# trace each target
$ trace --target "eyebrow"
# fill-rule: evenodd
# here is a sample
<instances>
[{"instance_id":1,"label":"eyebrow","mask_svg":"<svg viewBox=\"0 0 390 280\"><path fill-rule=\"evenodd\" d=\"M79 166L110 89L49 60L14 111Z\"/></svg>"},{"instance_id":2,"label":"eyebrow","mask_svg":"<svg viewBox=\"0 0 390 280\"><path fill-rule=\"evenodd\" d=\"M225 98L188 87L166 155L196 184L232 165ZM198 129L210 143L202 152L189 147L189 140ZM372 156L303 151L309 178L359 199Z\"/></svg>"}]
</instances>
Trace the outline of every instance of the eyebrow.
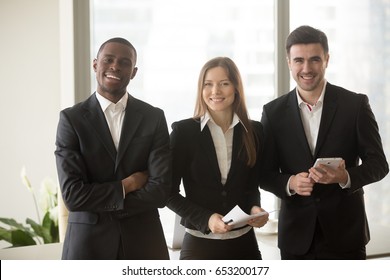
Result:
<instances>
[{"instance_id":1,"label":"eyebrow","mask_svg":"<svg viewBox=\"0 0 390 280\"><path fill-rule=\"evenodd\" d=\"M116 58L117 56L113 54L104 54L101 56L105 57ZM124 60L133 61L127 57L120 57L117 59Z\"/></svg>"},{"instance_id":2,"label":"eyebrow","mask_svg":"<svg viewBox=\"0 0 390 280\"><path fill-rule=\"evenodd\" d=\"M318 59L322 59L321 56L311 56L313 57L309 57L308 60ZM295 61L298 60L303 60L306 58L300 57L295 57L291 59Z\"/></svg>"},{"instance_id":3,"label":"eyebrow","mask_svg":"<svg viewBox=\"0 0 390 280\"><path fill-rule=\"evenodd\" d=\"M206 79L205 78L204 82L211 82L214 80ZM230 79L222 79L224 80L220 80L219 82L230 81Z\"/></svg>"}]
</instances>

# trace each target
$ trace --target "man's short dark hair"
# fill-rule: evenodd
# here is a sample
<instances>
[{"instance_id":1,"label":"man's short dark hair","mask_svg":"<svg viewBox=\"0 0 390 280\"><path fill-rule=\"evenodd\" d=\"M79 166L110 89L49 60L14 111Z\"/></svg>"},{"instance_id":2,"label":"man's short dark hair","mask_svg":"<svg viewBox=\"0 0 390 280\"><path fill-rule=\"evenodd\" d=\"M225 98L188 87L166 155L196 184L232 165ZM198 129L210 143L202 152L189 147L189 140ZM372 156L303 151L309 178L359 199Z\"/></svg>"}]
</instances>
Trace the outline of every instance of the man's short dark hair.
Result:
<instances>
[{"instance_id":1,"label":"man's short dark hair","mask_svg":"<svg viewBox=\"0 0 390 280\"><path fill-rule=\"evenodd\" d=\"M296 44L306 44L317 43L321 44L321 45L326 55L329 51L328 42L327 37L325 33L318 29L316 29L310 26L305 25L297 28L288 35L286 42L286 48L287 56L288 54L289 56L291 47Z\"/></svg>"},{"instance_id":2,"label":"man's short dark hair","mask_svg":"<svg viewBox=\"0 0 390 280\"><path fill-rule=\"evenodd\" d=\"M97 53L97 57L98 57L100 53L105 46L106 44L111 43L119 43L125 45L129 47L134 51L135 57L136 59L137 57L137 52L134 46L127 40L123 38L119 37L114 37L116 38L112 38L104 42L100 47Z\"/></svg>"}]
</instances>

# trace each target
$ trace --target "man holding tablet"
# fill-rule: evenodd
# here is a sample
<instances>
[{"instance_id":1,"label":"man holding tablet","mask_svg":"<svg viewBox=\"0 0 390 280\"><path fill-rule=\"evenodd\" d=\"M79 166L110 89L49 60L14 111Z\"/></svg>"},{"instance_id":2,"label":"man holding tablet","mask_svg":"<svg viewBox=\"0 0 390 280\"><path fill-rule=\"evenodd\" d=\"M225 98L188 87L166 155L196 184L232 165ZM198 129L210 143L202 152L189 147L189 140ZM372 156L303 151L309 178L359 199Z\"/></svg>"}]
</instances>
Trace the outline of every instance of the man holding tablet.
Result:
<instances>
[{"instance_id":1,"label":"man holding tablet","mask_svg":"<svg viewBox=\"0 0 390 280\"><path fill-rule=\"evenodd\" d=\"M282 199L279 220L278 243L282 259L366 259L365 247L370 238L364 203L364 186L382 179L389 171L382 145L378 126L366 95L355 93L329 83L324 78L329 59L327 36L323 32L308 26L301 26L293 31L286 40L287 61L292 75L297 84L294 90L266 104L263 109L262 122L265 134L265 147L262 160L261 179L261 187ZM317 158L327 158L320 160L315 164Z\"/></svg>"}]
</instances>

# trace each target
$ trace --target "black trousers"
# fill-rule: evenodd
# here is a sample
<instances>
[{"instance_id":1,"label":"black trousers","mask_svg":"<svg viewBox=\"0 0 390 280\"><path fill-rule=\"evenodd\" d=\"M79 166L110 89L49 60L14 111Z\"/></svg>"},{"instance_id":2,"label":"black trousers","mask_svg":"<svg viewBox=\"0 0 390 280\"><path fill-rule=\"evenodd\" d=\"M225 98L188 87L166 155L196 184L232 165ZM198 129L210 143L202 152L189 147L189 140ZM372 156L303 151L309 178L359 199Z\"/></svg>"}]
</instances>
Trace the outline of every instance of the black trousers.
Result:
<instances>
[{"instance_id":1,"label":"black trousers","mask_svg":"<svg viewBox=\"0 0 390 280\"><path fill-rule=\"evenodd\" d=\"M249 260L261 260L262 258L253 228L250 231L242 236L233 239L219 240L195 237L188 233L185 234L180 254L180 259L183 260L243 260L241 259Z\"/></svg>"},{"instance_id":2,"label":"black trousers","mask_svg":"<svg viewBox=\"0 0 390 280\"><path fill-rule=\"evenodd\" d=\"M315 232L311 246L306 254L302 255L295 255L291 254L284 250L281 250L281 259L284 260L366 260L366 247L364 246L355 250L344 252L336 251L330 247L327 243L325 239L321 227L317 221Z\"/></svg>"}]
</instances>

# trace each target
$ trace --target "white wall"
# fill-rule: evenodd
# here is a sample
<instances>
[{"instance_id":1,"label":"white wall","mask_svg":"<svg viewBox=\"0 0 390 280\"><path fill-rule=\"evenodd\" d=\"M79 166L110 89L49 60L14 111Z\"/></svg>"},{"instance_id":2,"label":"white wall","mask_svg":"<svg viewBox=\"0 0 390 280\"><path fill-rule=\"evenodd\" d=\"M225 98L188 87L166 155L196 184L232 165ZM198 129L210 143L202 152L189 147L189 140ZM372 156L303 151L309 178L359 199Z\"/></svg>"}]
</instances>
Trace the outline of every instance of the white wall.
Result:
<instances>
[{"instance_id":1,"label":"white wall","mask_svg":"<svg viewBox=\"0 0 390 280\"><path fill-rule=\"evenodd\" d=\"M22 184L20 178L20 171L23 165L26 167L27 174L38 193L42 179L47 176L57 181L54 154L56 129L60 107L60 75L59 0L14 0L10 1L0 0L0 32L1 36L0 53L0 126L1 130L0 139L0 217L11 217L23 222L27 217L36 218L35 209L31 195Z\"/></svg>"}]
</instances>

